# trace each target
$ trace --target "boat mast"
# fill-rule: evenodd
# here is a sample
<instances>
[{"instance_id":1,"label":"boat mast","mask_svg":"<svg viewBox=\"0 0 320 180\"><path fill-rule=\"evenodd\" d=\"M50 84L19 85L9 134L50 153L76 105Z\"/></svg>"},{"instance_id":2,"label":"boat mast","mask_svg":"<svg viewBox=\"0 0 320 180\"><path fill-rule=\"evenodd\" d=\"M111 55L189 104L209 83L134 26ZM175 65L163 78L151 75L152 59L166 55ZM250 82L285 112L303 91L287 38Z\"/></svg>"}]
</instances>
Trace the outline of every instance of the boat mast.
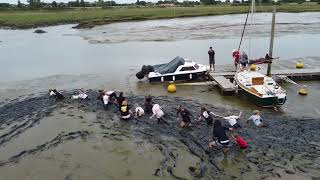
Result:
<instances>
[{"instance_id":1,"label":"boat mast","mask_svg":"<svg viewBox=\"0 0 320 180\"><path fill-rule=\"evenodd\" d=\"M276 9L274 5L273 10L272 21L271 32L270 41L269 52L269 56L272 57L274 56L272 55L273 51L274 37L275 21ZM268 75L270 78L271 74L271 63L268 63L267 73L267 77Z\"/></svg>"}]
</instances>

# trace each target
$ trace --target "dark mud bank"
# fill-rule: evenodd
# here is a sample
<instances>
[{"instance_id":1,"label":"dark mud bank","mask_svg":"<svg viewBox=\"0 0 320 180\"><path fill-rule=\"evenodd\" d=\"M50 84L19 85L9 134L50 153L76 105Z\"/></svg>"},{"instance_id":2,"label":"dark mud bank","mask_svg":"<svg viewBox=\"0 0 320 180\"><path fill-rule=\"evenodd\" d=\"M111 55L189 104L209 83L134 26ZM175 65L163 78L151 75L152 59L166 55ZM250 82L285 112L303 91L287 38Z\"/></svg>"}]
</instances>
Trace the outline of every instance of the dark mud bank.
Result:
<instances>
[{"instance_id":1,"label":"dark mud bank","mask_svg":"<svg viewBox=\"0 0 320 180\"><path fill-rule=\"evenodd\" d=\"M67 99L57 102L45 95L41 95L1 105L0 110L0 148L5 150L5 145L29 129L37 126L44 117L50 116L54 110L71 105L87 112L96 113L96 124L99 124L100 128L105 131L104 138L111 138L121 140L118 135L107 132L111 129L123 133L123 136L138 137L152 144L158 148L165 158L161 160L159 167L152 172L147 172L161 177L165 172L177 179L184 179L175 174L175 163L179 155L175 150L174 142L163 139L163 136L175 138L180 143L184 144L190 153L198 157L202 161L196 166L191 166L185 171L190 174L196 179L234 179L243 175L252 173L256 174L256 179L264 179L270 177L281 178L282 174L278 171L288 174L306 174L311 177L320 177L316 172L320 172L320 119L299 119L279 114L264 113L262 117L268 121L269 128L257 128L250 124L244 123L250 114L244 111L244 116L240 121L244 128L237 131L242 137L248 141L250 148L244 153L240 153L234 145L233 145L227 158L224 159L221 149L210 151L207 146L208 140L212 134L212 127L208 126L204 121L198 122L192 121L192 127L183 130L179 126L179 122L176 118L176 112L175 108L182 104L193 113L196 118L202 105L198 102L176 97L153 97L154 101L162 106L165 113L164 118L169 124L157 124L155 120L150 120L149 115L127 122L132 128L128 129L127 126L112 125L112 126L106 125L108 121L120 121L116 115L118 109L113 105L106 111L98 104L96 98L98 94L94 91L88 91L90 100L75 100ZM51 140L45 143L30 149L26 149L4 161L0 162L0 166L4 166L11 163L17 163L26 156L55 147L64 142L79 138L85 139L95 132L91 132L80 130L79 131L67 132L63 134L59 134ZM128 95L130 105L136 103L142 105L144 98L142 96ZM226 115L227 110L214 105L208 105L209 109L218 114ZM222 165L221 161L226 161L232 161L232 169ZM3 129L10 129L4 133ZM67 91L66 96L71 95Z\"/></svg>"}]
</instances>

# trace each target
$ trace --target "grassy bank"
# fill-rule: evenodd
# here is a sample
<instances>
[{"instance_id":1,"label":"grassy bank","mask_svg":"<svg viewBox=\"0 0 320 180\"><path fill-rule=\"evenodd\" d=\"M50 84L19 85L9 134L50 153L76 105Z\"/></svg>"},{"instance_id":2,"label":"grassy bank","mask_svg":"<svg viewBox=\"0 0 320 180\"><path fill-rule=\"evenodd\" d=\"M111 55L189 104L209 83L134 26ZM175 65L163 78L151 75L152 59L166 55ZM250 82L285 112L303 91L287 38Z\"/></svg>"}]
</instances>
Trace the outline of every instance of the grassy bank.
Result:
<instances>
[{"instance_id":1,"label":"grassy bank","mask_svg":"<svg viewBox=\"0 0 320 180\"><path fill-rule=\"evenodd\" d=\"M247 6L224 6L208 6L186 7L171 7L167 8L153 7L127 7L103 9L99 8L91 9L76 9L54 10L4 10L0 11L0 27L6 27L22 29L44 26L72 23L79 23L79 28L89 28L94 26L113 22L145 20L182 17L217 15L243 13L247 12L248 8ZM320 5L300 5L285 5L277 6L277 12L309 12L320 11ZM272 10L272 6L257 6L257 11L262 12L269 12Z\"/></svg>"}]
</instances>

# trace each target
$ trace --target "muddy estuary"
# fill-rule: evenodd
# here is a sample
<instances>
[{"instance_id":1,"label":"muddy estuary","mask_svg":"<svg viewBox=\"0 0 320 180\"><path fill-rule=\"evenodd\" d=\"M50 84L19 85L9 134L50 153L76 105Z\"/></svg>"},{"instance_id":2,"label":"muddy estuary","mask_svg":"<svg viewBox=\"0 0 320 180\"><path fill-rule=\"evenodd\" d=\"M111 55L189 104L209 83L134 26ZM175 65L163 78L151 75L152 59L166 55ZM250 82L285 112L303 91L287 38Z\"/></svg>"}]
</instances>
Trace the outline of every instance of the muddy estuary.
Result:
<instances>
[{"instance_id":1,"label":"muddy estuary","mask_svg":"<svg viewBox=\"0 0 320 180\"><path fill-rule=\"evenodd\" d=\"M299 82L308 86L309 96L298 96L298 87L285 83L281 84L288 92L288 102L279 112L260 108L240 97L220 96L218 89L207 86L178 86L177 94L167 94L165 85L150 85L143 81L136 80L135 74L143 64L157 64L166 62L178 55L184 57L194 59L201 63L207 63L207 48L212 45L217 52L216 61L221 71L232 68L231 50L237 47L242 26L245 15L226 15L228 16L203 17L110 24L87 30L72 29L72 25L41 28L49 33L35 35L32 30L0 30L0 123L0 168L1 178L6 180L21 179L31 180L42 179L55 180L120 179L320 179L320 143L319 139L320 85L319 81ZM294 68L298 59L304 61L306 68L319 67L320 13L278 13L277 20L274 56L281 57L279 61L275 62L273 68ZM175 108L182 102L197 118L201 105L207 104L212 111L224 115L229 111L238 112L242 110L244 114L240 121L244 127L238 131L249 143L249 149L244 153L239 152L233 143L229 156L225 159L220 149L209 151L207 144L212 132L212 127L208 127L205 122L194 122L190 129L180 129L175 113ZM147 116L127 122L120 121L115 106L106 111L96 103L97 89L104 88L124 91L129 98L129 102L142 104L144 94L151 94L156 102L164 108L166 124L158 124ZM252 36L244 40L244 48L253 57L264 55L268 48L271 15L262 13L257 15L258 28L249 29L247 36ZM68 97L75 89L86 88L91 99L86 101L67 99L61 102L57 102L46 95L49 88L61 89ZM245 122L253 109L260 109L270 127L259 129Z\"/></svg>"}]
</instances>

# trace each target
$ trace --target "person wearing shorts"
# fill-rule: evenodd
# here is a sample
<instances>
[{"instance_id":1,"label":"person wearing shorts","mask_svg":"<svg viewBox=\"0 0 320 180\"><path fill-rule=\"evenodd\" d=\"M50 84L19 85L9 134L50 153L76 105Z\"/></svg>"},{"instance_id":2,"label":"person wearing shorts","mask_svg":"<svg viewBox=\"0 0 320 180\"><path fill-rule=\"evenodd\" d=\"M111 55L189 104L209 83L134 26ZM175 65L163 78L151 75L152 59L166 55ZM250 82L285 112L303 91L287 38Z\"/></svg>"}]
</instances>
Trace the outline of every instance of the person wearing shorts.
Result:
<instances>
[{"instance_id":1,"label":"person wearing shorts","mask_svg":"<svg viewBox=\"0 0 320 180\"><path fill-rule=\"evenodd\" d=\"M209 148L211 148L222 147L223 149L224 154L227 155L229 147L230 140L229 139L228 134L227 136L227 131L232 131L232 128L228 128L221 125L221 121L220 120L216 120L214 123L213 132L213 139L209 141L209 145L208 143Z\"/></svg>"},{"instance_id":2,"label":"person wearing shorts","mask_svg":"<svg viewBox=\"0 0 320 180\"><path fill-rule=\"evenodd\" d=\"M213 47L210 47L208 53L209 57L209 61L210 71L214 72L215 70L215 51L211 48Z\"/></svg>"}]
</instances>

